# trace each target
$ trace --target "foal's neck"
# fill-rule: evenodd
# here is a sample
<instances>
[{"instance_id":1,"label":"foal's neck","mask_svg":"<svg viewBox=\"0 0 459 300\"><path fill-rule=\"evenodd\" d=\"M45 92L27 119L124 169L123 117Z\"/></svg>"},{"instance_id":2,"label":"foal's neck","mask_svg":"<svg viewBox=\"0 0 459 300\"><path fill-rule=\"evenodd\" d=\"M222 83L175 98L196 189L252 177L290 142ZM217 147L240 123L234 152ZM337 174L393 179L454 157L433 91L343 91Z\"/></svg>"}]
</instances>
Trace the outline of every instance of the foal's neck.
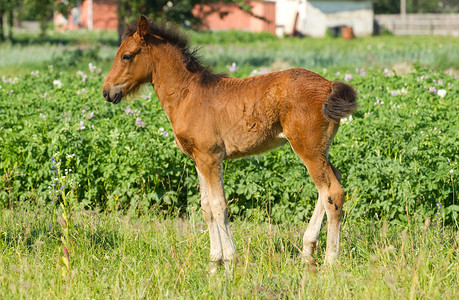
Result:
<instances>
[{"instance_id":1,"label":"foal's neck","mask_svg":"<svg viewBox=\"0 0 459 300\"><path fill-rule=\"evenodd\" d=\"M151 50L152 62L153 66L152 70L152 84L160 102L168 117L172 122L171 115L172 111L180 106L183 99L184 90L189 89L192 82L195 80L196 74L189 72L183 62L183 55L179 49L169 44L163 44L165 45L156 46Z\"/></svg>"}]
</instances>

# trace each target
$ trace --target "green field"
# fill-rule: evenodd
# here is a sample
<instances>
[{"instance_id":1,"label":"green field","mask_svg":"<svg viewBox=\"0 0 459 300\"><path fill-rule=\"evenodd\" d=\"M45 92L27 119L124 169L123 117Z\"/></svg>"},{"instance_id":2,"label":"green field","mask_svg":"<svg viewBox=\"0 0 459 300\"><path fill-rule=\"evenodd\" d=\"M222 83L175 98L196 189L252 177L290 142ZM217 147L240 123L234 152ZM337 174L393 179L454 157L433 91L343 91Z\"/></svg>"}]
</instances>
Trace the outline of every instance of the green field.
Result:
<instances>
[{"instance_id":1,"label":"green field","mask_svg":"<svg viewBox=\"0 0 459 300\"><path fill-rule=\"evenodd\" d=\"M305 229L304 225L284 223L277 224L238 219L233 222L233 232L240 259L232 277L228 277L223 270L211 277L207 272L209 242L205 223L200 213L192 213L186 218L164 218L155 214L133 217L129 215L91 211L80 211L75 213L71 230L70 265L69 271L62 261L61 228L53 211L24 207L4 211L0 215L1 242L0 265L0 298L50 299L83 299L196 298L276 299L281 298L330 299L417 299L457 299L459 294L457 229L443 226L441 218L434 218L429 227L414 225L393 225L384 221L347 219L343 226L341 262L335 269L321 266L315 268L305 267L298 258L298 249L301 245L301 236ZM320 264L324 255L325 235L321 235L319 251Z\"/></svg>"},{"instance_id":2,"label":"green field","mask_svg":"<svg viewBox=\"0 0 459 300\"><path fill-rule=\"evenodd\" d=\"M112 32L52 33L43 41L32 35L18 34L16 44L0 44L0 250L0 298L224 298L452 298L459 297L458 230L459 114L459 39L450 37L405 37L383 36L345 41L338 39L278 39L269 35L234 32L212 33L189 32L193 45L199 46L202 59L220 73L235 62L236 70L230 76L241 77L293 67L308 68L331 80L349 81L359 92L359 110L350 118L343 120L330 152L330 159L342 172L346 196L340 265L335 270L322 265L326 236L324 227L318 251L319 268L305 268L297 258L303 233L317 198L317 192L302 163L287 146L264 155L226 162L224 172L225 188L240 262L231 277L223 271L212 277L207 276L208 237L199 206L198 180L192 161L180 152L174 143L171 128L151 87L147 87L129 101L114 105L103 101L101 87L117 49L116 34Z\"/></svg>"}]
</instances>

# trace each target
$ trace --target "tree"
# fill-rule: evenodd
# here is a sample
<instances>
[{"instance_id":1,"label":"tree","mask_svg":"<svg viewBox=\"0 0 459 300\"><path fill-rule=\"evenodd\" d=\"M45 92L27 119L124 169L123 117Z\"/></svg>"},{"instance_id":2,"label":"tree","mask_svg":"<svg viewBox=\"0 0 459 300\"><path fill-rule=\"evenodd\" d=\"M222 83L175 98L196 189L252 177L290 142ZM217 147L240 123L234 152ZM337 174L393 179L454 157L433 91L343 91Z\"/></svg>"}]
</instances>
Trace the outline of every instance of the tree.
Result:
<instances>
[{"instance_id":1,"label":"tree","mask_svg":"<svg viewBox=\"0 0 459 300\"><path fill-rule=\"evenodd\" d=\"M193 12L193 8L198 4L202 5L220 3L234 3L238 4L239 8L251 14L251 7L247 4L245 0L118 0L118 32L120 38L124 31L127 23L136 24L140 13L141 14L159 21L167 21L172 22L189 27L203 23L202 22L201 18L194 15ZM210 12L218 12L219 8L213 5L214 9ZM225 13L221 13L221 17L224 17Z\"/></svg>"},{"instance_id":2,"label":"tree","mask_svg":"<svg viewBox=\"0 0 459 300\"><path fill-rule=\"evenodd\" d=\"M4 41L5 37L3 25L4 23L3 16L6 16L6 20L5 20L8 25L8 32L7 39L12 40L13 38L13 33L12 29L14 25L14 9L20 5L20 0L3 0L0 4L0 41Z\"/></svg>"},{"instance_id":3,"label":"tree","mask_svg":"<svg viewBox=\"0 0 459 300\"><path fill-rule=\"evenodd\" d=\"M40 22L40 27L43 36L45 34L48 24L53 20L54 12L58 12L67 17L69 14L71 8L77 6L80 1L78 0L63 0L59 1L53 0L22 0L23 2L22 8L20 14L21 19L30 20L35 20Z\"/></svg>"}]
</instances>

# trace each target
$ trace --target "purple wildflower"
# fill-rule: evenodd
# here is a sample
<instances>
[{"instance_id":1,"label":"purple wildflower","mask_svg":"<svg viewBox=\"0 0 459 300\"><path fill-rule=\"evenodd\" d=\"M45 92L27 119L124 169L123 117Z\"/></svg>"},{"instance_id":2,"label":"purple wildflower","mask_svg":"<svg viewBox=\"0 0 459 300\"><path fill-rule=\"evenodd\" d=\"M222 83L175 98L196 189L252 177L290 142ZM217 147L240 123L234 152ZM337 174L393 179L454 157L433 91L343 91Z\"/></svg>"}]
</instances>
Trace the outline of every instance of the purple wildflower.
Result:
<instances>
[{"instance_id":1,"label":"purple wildflower","mask_svg":"<svg viewBox=\"0 0 459 300\"><path fill-rule=\"evenodd\" d=\"M236 63L234 62L230 65L232 66L227 65L226 67L227 67L230 73L234 73L237 69Z\"/></svg>"},{"instance_id":2,"label":"purple wildflower","mask_svg":"<svg viewBox=\"0 0 459 300\"><path fill-rule=\"evenodd\" d=\"M136 126L139 127L145 127L145 123L143 122L141 118L137 117L136 122Z\"/></svg>"},{"instance_id":3,"label":"purple wildflower","mask_svg":"<svg viewBox=\"0 0 459 300\"><path fill-rule=\"evenodd\" d=\"M344 79L345 81L349 81L353 79L353 75L351 74L345 74Z\"/></svg>"},{"instance_id":4,"label":"purple wildflower","mask_svg":"<svg viewBox=\"0 0 459 300\"><path fill-rule=\"evenodd\" d=\"M437 93L437 89L434 87L429 87L429 92L432 93Z\"/></svg>"},{"instance_id":5,"label":"purple wildflower","mask_svg":"<svg viewBox=\"0 0 459 300\"><path fill-rule=\"evenodd\" d=\"M93 118L94 114L94 112L90 112L87 117L89 121L90 120Z\"/></svg>"},{"instance_id":6,"label":"purple wildflower","mask_svg":"<svg viewBox=\"0 0 459 300\"><path fill-rule=\"evenodd\" d=\"M133 114L135 112L128 106L127 106L124 111L125 111L125 113L129 115L129 114Z\"/></svg>"}]
</instances>

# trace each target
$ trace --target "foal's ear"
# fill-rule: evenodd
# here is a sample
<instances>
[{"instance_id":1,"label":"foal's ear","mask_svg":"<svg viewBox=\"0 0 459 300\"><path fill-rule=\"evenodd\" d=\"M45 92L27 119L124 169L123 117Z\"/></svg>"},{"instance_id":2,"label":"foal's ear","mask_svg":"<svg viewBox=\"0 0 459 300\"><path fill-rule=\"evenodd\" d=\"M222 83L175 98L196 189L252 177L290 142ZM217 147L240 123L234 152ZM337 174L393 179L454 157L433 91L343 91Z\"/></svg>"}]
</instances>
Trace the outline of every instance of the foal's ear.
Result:
<instances>
[{"instance_id":1,"label":"foal's ear","mask_svg":"<svg viewBox=\"0 0 459 300\"><path fill-rule=\"evenodd\" d=\"M137 28L137 32L141 38L142 37L143 37L149 33L149 26L148 21L145 16L141 16L138 22Z\"/></svg>"}]
</instances>

